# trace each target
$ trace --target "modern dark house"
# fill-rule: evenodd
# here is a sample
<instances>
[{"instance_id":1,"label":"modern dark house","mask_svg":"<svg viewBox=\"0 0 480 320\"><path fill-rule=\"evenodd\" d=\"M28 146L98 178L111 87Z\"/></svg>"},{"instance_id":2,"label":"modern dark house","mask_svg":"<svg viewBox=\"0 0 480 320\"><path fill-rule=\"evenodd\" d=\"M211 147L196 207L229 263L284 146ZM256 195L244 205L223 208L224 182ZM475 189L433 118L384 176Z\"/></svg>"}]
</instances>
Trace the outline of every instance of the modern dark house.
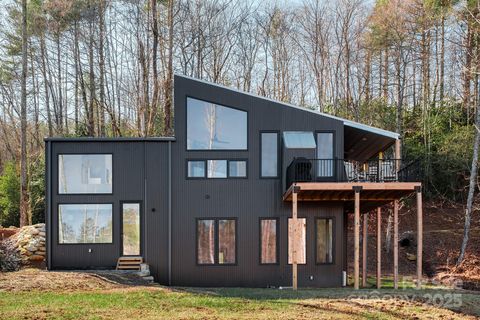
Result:
<instances>
[{"instance_id":1,"label":"modern dark house","mask_svg":"<svg viewBox=\"0 0 480 320\"><path fill-rule=\"evenodd\" d=\"M419 223L418 267L421 271L421 184L412 180L411 168L398 157L399 141L395 133L183 76L176 75L174 81L175 137L141 138L46 138L47 228L47 269L80 269L115 268L120 257L142 257L158 283L175 286L318 287L337 287L345 285L347 264L353 262L355 287L359 287L360 253L360 216L375 209L380 217L382 205L393 202L395 209L395 237L398 237L398 199L415 191L418 195ZM355 257L347 256L347 214L354 214ZM394 246L394 255L397 275L398 247ZM366 257L364 253L363 258L364 273Z\"/></svg>"}]
</instances>

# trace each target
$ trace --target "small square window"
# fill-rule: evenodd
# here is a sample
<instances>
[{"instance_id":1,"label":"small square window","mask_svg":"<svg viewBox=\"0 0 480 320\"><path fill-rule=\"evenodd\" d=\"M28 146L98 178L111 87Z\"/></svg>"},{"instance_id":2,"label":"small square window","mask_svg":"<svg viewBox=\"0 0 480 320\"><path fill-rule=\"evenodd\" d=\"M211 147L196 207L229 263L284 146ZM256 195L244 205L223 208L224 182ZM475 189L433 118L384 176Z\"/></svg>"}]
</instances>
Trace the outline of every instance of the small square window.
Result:
<instances>
[{"instance_id":1,"label":"small square window","mask_svg":"<svg viewBox=\"0 0 480 320\"><path fill-rule=\"evenodd\" d=\"M210 178L227 178L227 160L208 160L207 163L207 177Z\"/></svg>"},{"instance_id":2,"label":"small square window","mask_svg":"<svg viewBox=\"0 0 480 320\"><path fill-rule=\"evenodd\" d=\"M201 160L203 161L188 161L188 177L191 178L204 178L205 176L205 161Z\"/></svg>"},{"instance_id":3,"label":"small square window","mask_svg":"<svg viewBox=\"0 0 480 320\"><path fill-rule=\"evenodd\" d=\"M243 178L247 177L247 162L244 160L231 160L233 161L229 161L229 177L236 178Z\"/></svg>"}]
</instances>

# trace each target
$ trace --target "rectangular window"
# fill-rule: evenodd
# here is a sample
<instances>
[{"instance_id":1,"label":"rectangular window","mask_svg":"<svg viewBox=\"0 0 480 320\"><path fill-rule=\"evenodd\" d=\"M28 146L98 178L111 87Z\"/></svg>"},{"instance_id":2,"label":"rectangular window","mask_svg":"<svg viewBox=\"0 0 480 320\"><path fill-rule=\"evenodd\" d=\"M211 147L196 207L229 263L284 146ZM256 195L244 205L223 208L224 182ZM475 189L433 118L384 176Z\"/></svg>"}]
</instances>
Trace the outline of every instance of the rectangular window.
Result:
<instances>
[{"instance_id":1,"label":"rectangular window","mask_svg":"<svg viewBox=\"0 0 480 320\"><path fill-rule=\"evenodd\" d=\"M123 255L131 255L133 256L140 255L140 244L140 236L141 232L140 227L140 203L122 203L122 243L123 247L122 249Z\"/></svg>"},{"instance_id":2,"label":"rectangular window","mask_svg":"<svg viewBox=\"0 0 480 320\"><path fill-rule=\"evenodd\" d=\"M63 244L94 243L112 243L112 204L60 204L58 207L58 243Z\"/></svg>"},{"instance_id":3,"label":"rectangular window","mask_svg":"<svg viewBox=\"0 0 480 320\"><path fill-rule=\"evenodd\" d=\"M317 132L317 145L316 156L318 160L317 163L317 177L332 177L334 174L334 136L332 132Z\"/></svg>"},{"instance_id":4,"label":"rectangular window","mask_svg":"<svg viewBox=\"0 0 480 320\"><path fill-rule=\"evenodd\" d=\"M318 264L333 263L333 219L329 218L317 218L316 221L316 263Z\"/></svg>"},{"instance_id":5,"label":"rectangular window","mask_svg":"<svg viewBox=\"0 0 480 320\"><path fill-rule=\"evenodd\" d=\"M200 100L188 97L187 100L187 150L247 150L247 112L213 103Z\"/></svg>"},{"instance_id":6,"label":"rectangular window","mask_svg":"<svg viewBox=\"0 0 480 320\"><path fill-rule=\"evenodd\" d=\"M197 264L236 264L236 219L197 219Z\"/></svg>"},{"instance_id":7,"label":"rectangular window","mask_svg":"<svg viewBox=\"0 0 480 320\"><path fill-rule=\"evenodd\" d=\"M233 160L229 161L229 177L236 178L246 178L247 176L247 162L244 160Z\"/></svg>"},{"instance_id":8,"label":"rectangular window","mask_svg":"<svg viewBox=\"0 0 480 320\"><path fill-rule=\"evenodd\" d=\"M312 132L306 131L287 131L283 133L284 144L286 148L295 149L314 149L316 146L315 140Z\"/></svg>"},{"instance_id":9,"label":"rectangular window","mask_svg":"<svg viewBox=\"0 0 480 320\"><path fill-rule=\"evenodd\" d=\"M277 219L261 219L260 222L260 264L274 264L278 263L277 232Z\"/></svg>"},{"instance_id":10,"label":"rectangular window","mask_svg":"<svg viewBox=\"0 0 480 320\"><path fill-rule=\"evenodd\" d=\"M218 246L219 250L218 255L218 264L234 264L236 255L236 239L235 220L218 220L218 239L219 243Z\"/></svg>"},{"instance_id":11,"label":"rectangular window","mask_svg":"<svg viewBox=\"0 0 480 320\"><path fill-rule=\"evenodd\" d=\"M100 194L107 194L112 193L112 154L60 154L58 157L58 182L60 194L87 194L91 193Z\"/></svg>"},{"instance_id":12,"label":"rectangular window","mask_svg":"<svg viewBox=\"0 0 480 320\"><path fill-rule=\"evenodd\" d=\"M205 178L205 161L203 160L198 160L200 161L194 160L196 161L188 161L187 165L188 177L191 178Z\"/></svg>"},{"instance_id":13,"label":"rectangular window","mask_svg":"<svg viewBox=\"0 0 480 320\"><path fill-rule=\"evenodd\" d=\"M275 178L278 177L278 133L274 132L262 132L261 135L261 177Z\"/></svg>"},{"instance_id":14,"label":"rectangular window","mask_svg":"<svg viewBox=\"0 0 480 320\"><path fill-rule=\"evenodd\" d=\"M215 220L197 220L197 260L198 264L215 264Z\"/></svg>"},{"instance_id":15,"label":"rectangular window","mask_svg":"<svg viewBox=\"0 0 480 320\"><path fill-rule=\"evenodd\" d=\"M227 160L207 160L207 177L210 178L227 178Z\"/></svg>"},{"instance_id":16,"label":"rectangular window","mask_svg":"<svg viewBox=\"0 0 480 320\"><path fill-rule=\"evenodd\" d=\"M306 264L306 218L298 218L297 221L298 224L296 229L298 234L297 238L297 242L295 243L295 247L293 247L292 238L293 240L294 230L293 219L289 217L288 224L288 263L292 265L293 258L293 254L294 248L296 251L296 256L297 264Z\"/></svg>"}]
</instances>

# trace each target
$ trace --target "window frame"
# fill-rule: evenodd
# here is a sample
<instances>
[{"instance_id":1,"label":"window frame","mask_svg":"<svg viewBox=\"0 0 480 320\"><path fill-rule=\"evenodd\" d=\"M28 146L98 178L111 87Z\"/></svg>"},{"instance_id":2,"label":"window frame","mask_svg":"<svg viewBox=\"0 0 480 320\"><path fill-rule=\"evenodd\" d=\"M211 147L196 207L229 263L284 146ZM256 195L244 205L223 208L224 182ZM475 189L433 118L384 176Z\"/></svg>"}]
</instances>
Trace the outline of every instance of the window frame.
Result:
<instances>
[{"instance_id":1,"label":"window frame","mask_svg":"<svg viewBox=\"0 0 480 320\"><path fill-rule=\"evenodd\" d=\"M315 158L317 158L318 148L319 147L318 140L318 133L331 133L332 135L332 149L333 159L335 160L338 158L336 152L337 152L336 143L336 131L334 130L316 130L314 133L314 137L317 147L316 145L315 152ZM338 163L334 160L333 172L332 176L319 177L319 176L315 177L316 179L320 179L323 181L336 181L337 173L337 169ZM343 167L343 163L342 161L342 165Z\"/></svg>"},{"instance_id":2,"label":"window frame","mask_svg":"<svg viewBox=\"0 0 480 320\"><path fill-rule=\"evenodd\" d=\"M318 216L313 220L315 221L314 230L315 237L314 241L315 245L314 250L315 265L335 265L336 257L335 251L336 249L335 243L336 235L336 223L335 216L328 216L320 217L322 216ZM319 263L317 259L317 248L318 240L317 235L318 237L317 228L317 220L326 220L329 219L332 221L332 262Z\"/></svg>"},{"instance_id":3,"label":"window frame","mask_svg":"<svg viewBox=\"0 0 480 320\"><path fill-rule=\"evenodd\" d=\"M225 105L219 102L215 102L209 99L205 99L193 96L194 95L185 95L184 101L185 111L185 118L184 123L185 127L184 131L185 135L185 151L190 152L244 152L249 151L250 141L249 143L250 119L249 111L241 108L230 106ZM222 107L233 109L239 111L245 112L247 115L246 142L246 149L189 149L188 146L188 107L187 103L189 98L221 106Z\"/></svg>"},{"instance_id":4,"label":"window frame","mask_svg":"<svg viewBox=\"0 0 480 320\"><path fill-rule=\"evenodd\" d=\"M260 130L259 133L259 166L259 178L262 179L279 179L281 175L280 169L281 167L281 150L280 152L281 146L280 148L281 138L280 140L281 132L278 130ZM262 144L262 134L265 133L275 133L277 136L277 165L276 176L263 176L262 171L262 149L263 151Z\"/></svg>"},{"instance_id":5,"label":"window frame","mask_svg":"<svg viewBox=\"0 0 480 320\"><path fill-rule=\"evenodd\" d=\"M203 267L208 267L215 266L213 267L232 266L238 266L238 217L196 217L195 220L195 262L196 266ZM234 220L235 226L235 263L225 263L221 264L217 261L219 261L219 220ZM199 263L198 257L199 249L199 244L198 221L203 220L214 220L214 263Z\"/></svg>"},{"instance_id":6,"label":"window frame","mask_svg":"<svg viewBox=\"0 0 480 320\"><path fill-rule=\"evenodd\" d=\"M226 159L207 159L206 162L206 179L211 180L217 180L228 179L229 177L229 161ZM225 176L217 177L211 176L211 177L209 176L208 167L208 162L211 161L225 161L225 167L226 169Z\"/></svg>"},{"instance_id":7,"label":"window frame","mask_svg":"<svg viewBox=\"0 0 480 320\"><path fill-rule=\"evenodd\" d=\"M258 235L259 237L259 247L258 245L259 251L259 265L264 266L280 265L280 238L279 234L280 230L280 219L277 217L259 217L259 225L258 223L259 229ZM276 232L276 254L275 252L276 262L274 263L263 263L262 260L262 226L261 224L263 220L275 220Z\"/></svg>"},{"instance_id":8,"label":"window frame","mask_svg":"<svg viewBox=\"0 0 480 320\"><path fill-rule=\"evenodd\" d=\"M144 240L143 242L144 229L143 216L144 218L143 205L143 201L141 200L121 200L120 203L120 249L119 247L120 252L120 256L123 256L123 222L123 205L126 204L139 204L139 213L140 235L140 239L139 237L140 245L140 254L136 256L143 256L144 252Z\"/></svg>"},{"instance_id":9,"label":"window frame","mask_svg":"<svg viewBox=\"0 0 480 320\"><path fill-rule=\"evenodd\" d=\"M58 196L69 196L73 195L75 196L79 195L84 196L98 196L113 195L115 191L114 178L114 169L115 163L114 156L112 152L104 153L106 152L91 152L85 153L71 152L58 152L56 159L56 185L57 183L56 194ZM60 180L59 182L60 177L59 170L60 168L59 163L60 163L59 159L61 155L110 155L112 159L112 191L109 193L90 193L92 192L86 193L60 193Z\"/></svg>"},{"instance_id":10,"label":"window frame","mask_svg":"<svg viewBox=\"0 0 480 320\"><path fill-rule=\"evenodd\" d=\"M185 164L185 178L188 180L220 180L235 179L233 180L242 179L249 179L249 163L248 158L233 158L229 159L225 158L217 159L213 158L197 158L199 159L191 158L187 158ZM226 170L226 177L208 177L208 160L219 161L227 161ZM188 174L188 163L192 161L204 162L205 175L202 177L190 177ZM246 162L246 176L230 176L230 162L241 161Z\"/></svg>"},{"instance_id":11,"label":"window frame","mask_svg":"<svg viewBox=\"0 0 480 320\"><path fill-rule=\"evenodd\" d=\"M115 206L114 202L85 202L81 203L75 202L57 202L56 222L57 226L56 231L56 245L64 246L94 246L111 245L115 244L114 236L115 238L115 231L116 223L114 217ZM94 243L60 243L59 220L60 206L63 205L103 205L108 203L112 208L111 214L112 220L112 242Z\"/></svg>"},{"instance_id":12,"label":"window frame","mask_svg":"<svg viewBox=\"0 0 480 320\"><path fill-rule=\"evenodd\" d=\"M187 158L185 164L185 175L186 179L191 180L200 180L207 179L207 160L205 159L193 159ZM189 162L203 162L204 172L204 173L203 177L194 177L189 176L189 172L188 168Z\"/></svg>"},{"instance_id":13,"label":"window frame","mask_svg":"<svg viewBox=\"0 0 480 320\"><path fill-rule=\"evenodd\" d=\"M307 265L308 263L308 251L309 247L308 242L308 220L310 220L306 217L297 217L297 219L305 219L305 263L297 263L297 265ZM289 221L294 219L288 216L287 221L287 265L292 265L294 264L289 262Z\"/></svg>"},{"instance_id":14,"label":"window frame","mask_svg":"<svg viewBox=\"0 0 480 320\"><path fill-rule=\"evenodd\" d=\"M237 159L227 159L227 179L248 179L248 159L244 158L241 158ZM245 176L231 176L230 173L230 162L243 162L241 161L245 162L246 168Z\"/></svg>"}]
</instances>

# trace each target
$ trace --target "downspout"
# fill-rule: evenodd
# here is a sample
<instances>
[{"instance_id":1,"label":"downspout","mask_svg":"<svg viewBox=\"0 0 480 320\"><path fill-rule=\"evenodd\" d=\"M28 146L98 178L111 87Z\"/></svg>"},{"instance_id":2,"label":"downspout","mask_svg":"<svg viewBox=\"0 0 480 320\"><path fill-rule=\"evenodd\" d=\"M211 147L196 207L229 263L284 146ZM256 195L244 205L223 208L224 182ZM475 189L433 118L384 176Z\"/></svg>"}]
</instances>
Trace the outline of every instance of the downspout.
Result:
<instances>
[{"instance_id":1,"label":"downspout","mask_svg":"<svg viewBox=\"0 0 480 320\"><path fill-rule=\"evenodd\" d=\"M168 143L168 285L171 286L172 270L172 177L171 170L172 172L171 150L171 146L172 142L170 140Z\"/></svg>"}]
</instances>

